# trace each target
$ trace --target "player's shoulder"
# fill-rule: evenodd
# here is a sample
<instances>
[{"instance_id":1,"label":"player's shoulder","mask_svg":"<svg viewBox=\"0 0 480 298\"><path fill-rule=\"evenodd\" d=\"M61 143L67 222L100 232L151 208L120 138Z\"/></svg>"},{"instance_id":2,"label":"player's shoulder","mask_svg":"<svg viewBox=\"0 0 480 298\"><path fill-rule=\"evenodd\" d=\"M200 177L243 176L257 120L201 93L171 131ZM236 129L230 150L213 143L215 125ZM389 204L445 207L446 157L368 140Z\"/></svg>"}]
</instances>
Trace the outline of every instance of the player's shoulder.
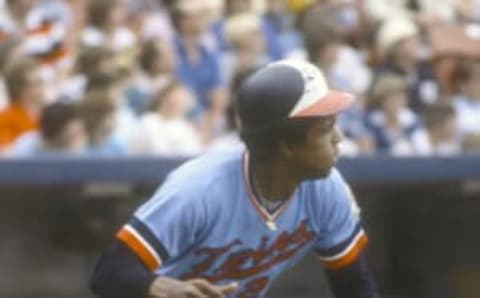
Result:
<instances>
[{"instance_id":1,"label":"player's shoulder","mask_svg":"<svg viewBox=\"0 0 480 298\"><path fill-rule=\"evenodd\" d=\"M327 193L338 191L338 189L344 187L346 184L346 182L338 169L334 167L330 170L329 174L325 177L320 179L310 180L305 183L305 187L310 190L319 191Z\"/></svg>"},{"instance_id":2,"label":"player's shoulder","mask_svg":"<svg viewBox=\"0 0 480 298\"><path fill-rule=\"evenodd\" d=\"M195 197L206 192L212 194L216 191L220 191L228 189L231 184L238 180L239 173L241 173L241 161L243 152L240 150L236 151L221 153L208 153L200 156L185 163L171 173L166 180L162 188L167 191L191 197Z\"/></svg>"}]
</instances>

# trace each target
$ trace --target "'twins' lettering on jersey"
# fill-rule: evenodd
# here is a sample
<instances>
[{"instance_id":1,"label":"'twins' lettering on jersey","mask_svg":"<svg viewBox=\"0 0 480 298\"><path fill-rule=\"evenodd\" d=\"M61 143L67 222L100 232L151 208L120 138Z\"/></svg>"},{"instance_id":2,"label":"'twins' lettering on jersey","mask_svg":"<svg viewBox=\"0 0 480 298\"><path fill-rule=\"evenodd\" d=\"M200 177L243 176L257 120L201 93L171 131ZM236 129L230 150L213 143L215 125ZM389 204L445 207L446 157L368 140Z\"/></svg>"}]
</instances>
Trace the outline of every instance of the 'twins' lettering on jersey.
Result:
<instances>
[{"instance_id":1,"label":"'twins' lettering on jersey","mask_svg":"<svg viewBox=\"0 0 480 298\"><path fill-rule=\"evenodd\" d=\"M213 283L228 279L244 279L249 277L266 271L278 263L286 260L290 258L312 240L314 239L314 234L307 229L306 219L293 233L283 232L268 246L269 240L269 236L263 236L259 245L256 249L246 248L234 251L238 247L242 248L245 244L240 239L236 239L226 246L214 248L210 247L205 247L195 250L194 254L198 256L204 256L202 261L192 266L192 271L181 276L182 279L199 278L203 278ZM207 273L211 268L219 259L222 260L217 269L210 275Z\"/></svg>"}]
</instances>

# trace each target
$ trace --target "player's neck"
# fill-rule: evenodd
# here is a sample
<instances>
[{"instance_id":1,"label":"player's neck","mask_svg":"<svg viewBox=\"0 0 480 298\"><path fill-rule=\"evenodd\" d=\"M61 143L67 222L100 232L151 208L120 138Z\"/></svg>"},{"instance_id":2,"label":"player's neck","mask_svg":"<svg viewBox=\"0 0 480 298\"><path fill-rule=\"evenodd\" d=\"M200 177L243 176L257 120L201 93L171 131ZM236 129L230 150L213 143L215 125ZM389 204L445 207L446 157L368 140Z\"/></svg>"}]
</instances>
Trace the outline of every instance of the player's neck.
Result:
<instances>
[{"instance_id":1,"label":"player's neck","mask_svg":"<svg viewBox=\"0 0 480 298\"><path fill-rule=\"evenodd\" d=\"M290 197L301 180L295 177L290 169L285 164L273 162L268 162L270 163L251 164L251 172L252 182L258 194L265 199L272 201L285 200Z\"/></svg>"}]
</instances>

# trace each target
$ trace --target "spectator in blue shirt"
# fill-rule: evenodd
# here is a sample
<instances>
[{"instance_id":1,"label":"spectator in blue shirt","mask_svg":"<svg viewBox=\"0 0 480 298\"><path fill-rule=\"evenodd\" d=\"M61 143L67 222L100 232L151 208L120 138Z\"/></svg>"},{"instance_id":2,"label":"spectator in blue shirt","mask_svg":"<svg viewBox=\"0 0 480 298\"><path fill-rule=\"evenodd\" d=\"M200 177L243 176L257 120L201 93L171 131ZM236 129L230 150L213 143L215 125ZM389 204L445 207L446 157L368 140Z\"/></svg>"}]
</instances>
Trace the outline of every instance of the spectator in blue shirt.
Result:
<instances>
[{"instance_id":1,"label":"spectator in blue shirt","mask_svg":"<svg viewBox=\"0 0 480 298\"><path fill-rule=\"evenodd\" d=\"M193 91L197 98L197 102L193 111L192 116L199 122L202 129L202 136L206 142L219 132L226 107L227 99L226 92L219 65L219 57L216 52L206 46L202 41L202 39L208 31L208 25L206 20L204 3L199 1L187 0L182 0L174 8L172 12L172 22L177 32L177 36L174 42L174 47L176 51L178 63L176 73L179 80Z\"/></svg>"}]
</instances>

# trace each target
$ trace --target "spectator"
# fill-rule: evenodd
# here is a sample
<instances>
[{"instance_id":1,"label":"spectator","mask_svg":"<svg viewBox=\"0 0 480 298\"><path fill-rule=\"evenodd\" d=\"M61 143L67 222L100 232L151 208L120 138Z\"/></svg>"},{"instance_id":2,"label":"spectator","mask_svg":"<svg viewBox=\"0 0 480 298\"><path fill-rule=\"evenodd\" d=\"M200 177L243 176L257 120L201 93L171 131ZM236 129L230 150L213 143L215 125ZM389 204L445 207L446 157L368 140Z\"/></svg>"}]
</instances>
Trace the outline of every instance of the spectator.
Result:
<instances>
[{"instance_id":1,"label":"spectator","mask_svg":"<svg viewBox=\"0 0 480 298\"><path fill-rule=\"evenodd\" d=\"M6 68L10 61L13 61L19 59L19 56L22 56L21 45L21 39L11 39L7 41L0 42L0 74L1 72L0 79L0 111L7 106L8 102L8 95L7 88L5 84L4 76Z\"/></svg>"},{"instance_id":2,"label":"spectator","mask_svg":"<svg viewBox=\"0 0 480 298\"><path fill-rule=\"evenodd\" d=\"M12 38L18 38L22 39L22 48L25 54L39 59L44 64L55 66L60 66L69 55L65 42L67 25L59 21L59 18L50 11L43 10L41 7L36 7L38 0L5 0L4 7L2 7L0 14L0 42L8 40ZM59 70L54 68L53 72L50 70L52 76L55 75L55 70Z\"/></svg>"},{"instance_id":3,"label":"spectator","mask_svg":"<svg viewBox=\"0 0 480 298\"><path fill-rule=\"evenodd\" d=\"M151 39L144 44L138 58L138 64L139 66L136 72L133 85L128 91L128 95L130 107L138 114L144 112L151 100L152 95L155 90L159 90L165 87L168 83L174 79L174 73L176 65L175 56L172 49L169 44L161 40L157 40Z\"/></svg>"},{"instance_id":4,"label":"spectator","mask_svg":"<svg viewBox=\"0 0 480 298\"><path fill-rule=\"evenodd\" d=\"M364 7L369 17L376 22L382 22L390 19L399 18L415 18L418 20L436 20L434 19L454 22L456 15L456 8L460 2L470 2L468 1L458 0L448 1L424 0L409 1L407 0L391 0L387 1L383 0L366 0L364 3Z\"/></svg>"},{"instance_id":5,"label":"spectator","mask_svg":"<svg viewBox=\"0 0 480 298\"><path fill-rule=\"evenodd\" d=\"M269 45L267 49L271 59L276 60L281 59L289 54L295 56L294 52L296 52L301 44L301 39L298 34L294 29L294 21L292 16L288 13L285 0L267 0L265 3L265 11L262 17L266 44Z\"/></svg>"},{"instance_id":6,"label":"spectator","mask_svg":"<svg viewBox=\"0 0 480 298\"><path fill-rule=\"evenodd\" d=\"M89 77L93 76L98 73L104 73L113 72L115 69L115 64L112 51L104 47L98 47L84 47L80 49L72 76L65 80L61 87L61 91L59 93L59 97L68 100L79 101L85 94Z\"/></svg>"},{"instance_id":7,"label":"spectator","mask_svg":"<svg viewBox=\"0 0 480 298\"><path fill-rule=\"evenodd\" d=\"M231 50L223 56L223 73L225 74L227 82L231 81L234 74L237 73L242 72L247 69L258 68L269 62L267 54L266 56L264 39L263 39L261 31L261 18L254 14L237 14L226 19L225 24L225 35Z\"/></svg>"},{"instance_id":8,"label":"spectator","mask_svg":"<svg viewBox=\"0 0 480 298\"><path fill-rule=\"evenodd\" d=\"M141 42L145 42L145 27L152 14L154 9L156 8L153 1L145 0L138 0L136 1L129 1L127 7L127 16L126 20L128 25L128 27L135 36L137 41Z\"/></svg>"},{"instance_id":9,"label":"spectator","mask_svg":"<svg viewBox=\"0 0 480 298\"><path fill-rule=\"evenodd\" d=\"M171 21L170 14L173 7L178 0L165 0L161 1L155 0L141 0L137 1L129 1L130 19L143 10L149 9L147 16L143 18L140 30L141 30L140 34L141 38L144 42L151 39L157 39L164 40L170 43L172 42L175 34Z\"/></svg>"},{"instance_id":10,"label":"spectator","mask_svg":"<svg viewBox=\"0 0 480 298\"><path fill-rule=\"evenodd\" d=\"M200 153L202 149L202 145L198 133L192 124L187 119L187 114L193 101L189 91L179 83L174 81L154 96L150 110L141 117L139 130L132 140L133 152L143 154L152 154L164 156L187 156Z\"/></svg>"},{"instance_id":11,"label":"spectator","mask_svg":"<svg viewBox=\"0 0 480 298\"><path fill-rule=\"evenodd\" d=\"M90 0L88 8L88 25L83 32L81 39L83 45L90 46L105 47L111 49L116 55L116 61L123 66L130 66L134 63L136 46L137 41L135 35L126 27L127 11L125 0Z\"/></svg>"},{"instance_id":12,"label":"spectator","mask_svg":"<svg viewBox=\"0 0 480 298\"><path fill-rule=\"evenodd\" d=\"M87 153L93 156L122 156L127 154L127 145L114 137L113 133L115 132L116 118L115 120L116 112L115 100L112 93L105 90L99 90L88 93L85 98L80 104L79 109L79 113L83 120L88 134L88 140Z\"/></svg>"},{"instance_id":13,"label":"spectator","mask_svg":"<svg viewBox=\"0 0 480 298\"><path fill-rule=\"evenodd\" d=\"M41 74L46 83L45 86L45 98L52 101L56 96L58 89L58 85L64 78L65 74L71 66L73 58L67 44L67 36L68 24L63 21L57 10L48 9L44 5L43 1L31 0L4 0L4 6L0 11L0 42L15 39L19 39L21 43L20 47L22 54L26 55L35 59L41 63Z\"/></svg>"},{"instance_id":14,"label":"spectator","mask_svg":"<svg viewBox=\"0 0 480 298\"><path fill-rule=\"evenodd\" d=\"M408 19L391 19L382 24L377 35L377 46L382 55L384 62L382 66L377 71L374 81L385 74L392 74L401 75L407 81L408 89L408 104L414 111L419 111L429 104L433 103L438 99L440 90L430 65L424 61L420 61L419 54L419 30L414 22Z\"/></svg>"},{"instance_id":15,"label":"spectator","mask_svg":"<svg viewBox=\"0 0 480 298\"><path fill-rule=\"evenodd\" d=\"M208 142L222 129L224 113L227 102L227 97L225 87L220 70L219 62L219 58L215 52L205 46L202 42L202 38L207 32L208 28L204 17L205 9L205 4L200 1L186 0L181 0L177 5L172 12L172 22L177 31L178 35L175 41L175 50L177 54L178 63L176 73L181 82L191 89L195 94L197 99L193 112L193 116L197 121L202 122L202 138Z\"/></svg>"},{"instance_id":16,"label":"spectator","mask_svg":"<svg viewBox=\"0 0 480 298\"><path fill-rule=\"evenodd\" d=\"M341 30L333 21L329 21L324 12L318 7L307 12L302 21L302 27L305 39L305 45L309 60L315 63L324 71L331 86L339 90L362 94L367 91L369 85L371 80L371 72L367 66L361 54L351 46L347 44Z\"/></svg>"},{"instance_id":17,"label":"spectator","mask_svg":"<svg viewBox=\"0 0 480 298\"><path fill-rule=\"evenodd\" d=\"M261 22L262 34L268 55L270 60L279 60L285 56L285 51L282 47L281 41L274 26L268 16L261 16ZM245 0L227 0L225 3L224 17L227 18L239 14L256 14L257 12L254 5L255 1ZM225 34L224 22L222 18L212 25L212 30L217 42L219 50L226 51L229 49Z\"/></svg>"},{"instance_id":18,"label":"spectator","mask_svg":"<svg viewBox=\"0 0 480 298\"><path fill-rule=\"evenodd\" d=\"M38 122L43 106L44 84L40 74L40 65L35 61L27 58L23 58L13 61L7 68L5 75L5 80L9 98L9 103L7 107L0 111L0 151L5 149L10 145L22 134L34 130L38 128Z\"/></svg>"},{"instance_id":19,"label":"spectator","mask_svg":"<svg viewBox=\"0 0 480 298\"><path fill-rule=\"evenodd\" d=\"M458 132L454 108L450 104L441 103L439 104L435 104L427 107L424 113L424 121L431 145L431 155L445 156L458 155L461 151L461 144Z\"/></svg>"},{"instance_id":20,"label":"spectator","mask_svg":"<svg viewBox=\"0 0 480 298\"><path fill-rule=\"evenodd\" d=\"M40 122L40 133L30 133L21 137L12 148L10 155L18 158L46 156L77 156L84 153L86 141L86 134L84 124L79 115L76 106L70 103L66 103L58 102L45 107L42 114Z\"/></svg>"},{"instance_id":21,"label":"spectator","mask_svg":"<svg viewBox=\"0 0 480 298\"><path fill-rule=\"evenodd\" d=\"M129 83L128 84L130 74L128 69L120 69L115 72L105 72L92 74L88 80L87 89L86 87L87 94L91 92L107 92L112 95L107 97L112 100L115 107L115 123L114 138L122 143L127 144L137 127L138 121L136 116L129 107L125 95L125 91Z\"/></svg>"},{"instance_id":22,"label":"spectator","mask_svg":"<svg viewBox=\"0 0 480 298\"><path fill-rule=\"evenodd\" d=\"M468 59L460 62L455 72L454 79L455 85L458 91L457 95L453 97L453 102L457 116L459 129L462 136L473 135L480 135L480 60L472 60Z\"/></svg>"},{"instance_id":23,"label":"spectator","mask_svg":"<svg viewBox=\"0 0 480 298\"><path fill-rule=\"evenodd\" d=\"M428 154L430 146L428 137L419 120L414 112L407 107L407 85L405 81L402 77L394 75L384 75L377 80L372 88L370 96L370 106L372 109L368 114L366 119L367 127L375 141L377 152L390 154L395 156L416 155L423 155Z\"/></svg>"}]
</instances>

